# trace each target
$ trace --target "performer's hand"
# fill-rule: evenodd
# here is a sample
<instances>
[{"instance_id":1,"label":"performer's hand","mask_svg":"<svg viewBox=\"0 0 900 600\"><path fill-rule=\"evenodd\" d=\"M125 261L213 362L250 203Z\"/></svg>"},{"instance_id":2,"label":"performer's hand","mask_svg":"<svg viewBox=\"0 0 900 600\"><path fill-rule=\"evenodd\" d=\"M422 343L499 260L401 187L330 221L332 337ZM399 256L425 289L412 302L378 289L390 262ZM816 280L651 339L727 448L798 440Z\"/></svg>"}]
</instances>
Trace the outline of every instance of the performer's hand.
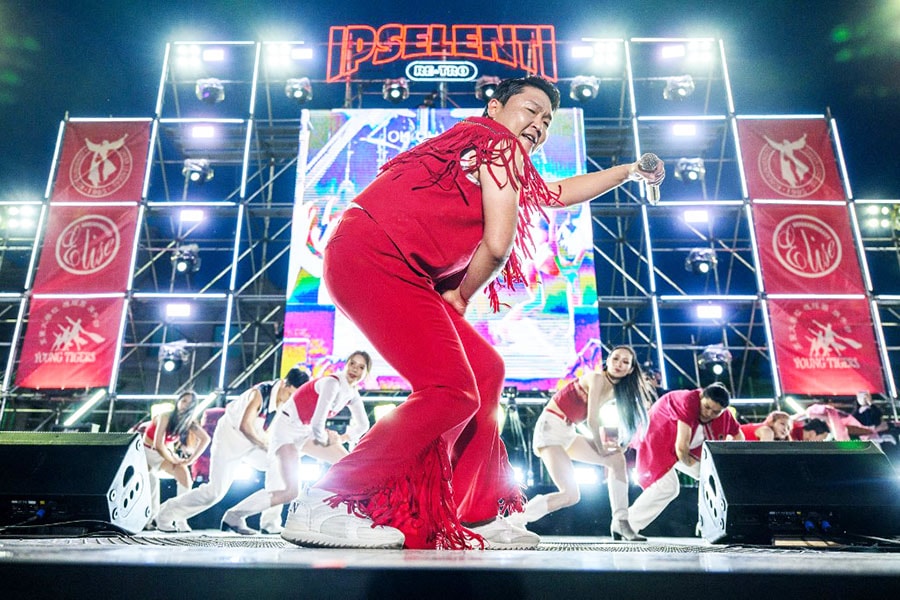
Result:
<instances>
[{"instance_id":1,"label":"performer's hand","mask_svg":"<svg viewBox=\"0 0 900 600\"><path fill-rule=\"evenodd\" d=\"M336 444L340 444L341 442L340 436L337 431L332 430L328 429L327 432L328 436L328 440L327 444L328 446Z\"/></svg>"},{"instance_id":2,"label":"performer's hand","mask_svg":"<svg viewBox=\"0 0 900 600\"><path fill-rule=\"evenodd\" d=\"M468 300L463 299L458 288L454 289L448 290L441 294L442 297L459 315L464 316L468 305Z\"/></svg>"},{"instance_id":3,"label":"performer's hand","mask_svg":"<svg viewBox=\"0 0 900 600\"><path fill-rule=\"evenodd\" d=\"M658 185L665 179L665 167L663 159L659 159L656 168L652 171L645 171L640 168L640 161L636 161L628 166L628 180L635 181L643 180L650 185Z\"/></svg>"}]
</instances>

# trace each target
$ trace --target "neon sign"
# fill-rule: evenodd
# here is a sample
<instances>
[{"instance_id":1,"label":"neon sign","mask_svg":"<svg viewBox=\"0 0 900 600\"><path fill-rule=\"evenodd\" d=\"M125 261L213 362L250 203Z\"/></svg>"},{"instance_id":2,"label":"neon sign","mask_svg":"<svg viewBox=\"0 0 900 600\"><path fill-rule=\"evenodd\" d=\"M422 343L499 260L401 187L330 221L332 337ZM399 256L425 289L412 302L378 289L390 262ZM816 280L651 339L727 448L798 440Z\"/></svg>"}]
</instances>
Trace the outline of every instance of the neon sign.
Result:
<instances>
[{"instance_id":1,"label":"neon sign","mask_svg":"<svg viewBox=\"0 0 900 600\"><path fill-rule=\"evenodd\" d=\"M406 66L406 77L413 81L473 81L477 77L478 71L476 66L468 61L413 61Z\"/></svg>"},{"instance_id":2,"label":"neon sign","mask_svg":"<svg viewBox=\"0 0 900 600\"><path fill-rule=\"evenodd\" d=\"M556 81L557 77L555 28L551 25L415 25L387 24L377 28L365 25L332 26L329 33L327 75L325 80L330 83L351 79L364 65L379 66L403 60L432 59L472 59L491 62Z\"/></svg>"}]
</instances>

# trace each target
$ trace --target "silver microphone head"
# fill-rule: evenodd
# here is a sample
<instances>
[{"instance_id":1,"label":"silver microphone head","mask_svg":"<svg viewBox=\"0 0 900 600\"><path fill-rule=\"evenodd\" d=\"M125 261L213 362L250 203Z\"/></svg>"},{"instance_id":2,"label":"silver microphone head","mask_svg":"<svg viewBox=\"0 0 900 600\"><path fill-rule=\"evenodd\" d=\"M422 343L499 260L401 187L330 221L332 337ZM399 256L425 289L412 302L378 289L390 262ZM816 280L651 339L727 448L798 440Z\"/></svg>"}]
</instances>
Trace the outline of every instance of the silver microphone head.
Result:
<instances>
[{"instance_id":1,"label":"silver microphone head","mask_svg":"<svg viewBox=\"0 0 900 600\"><path fill-rule=\"evenodd\" d=\"M657 167L659 163L659 159L656 154L650 153L644 153L639 160L638 167L641 171L648 172L653 172Z\"/></svg>"}]
</instances>

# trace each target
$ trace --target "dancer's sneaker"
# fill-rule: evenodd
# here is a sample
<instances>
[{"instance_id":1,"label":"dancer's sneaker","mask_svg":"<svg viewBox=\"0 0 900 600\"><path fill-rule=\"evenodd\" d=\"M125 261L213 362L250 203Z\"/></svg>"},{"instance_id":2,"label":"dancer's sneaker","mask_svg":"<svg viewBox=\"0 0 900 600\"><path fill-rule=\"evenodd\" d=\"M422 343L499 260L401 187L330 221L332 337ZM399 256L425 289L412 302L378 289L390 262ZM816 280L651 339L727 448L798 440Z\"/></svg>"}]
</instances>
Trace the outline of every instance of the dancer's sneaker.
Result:
<instances>
[{"instance_id":1,"label":"dancer's sneaker","mask_svg":"<svg viewBox=\"0 0 900 600\"><path fill-rule=\"evenodd\" d=\"M269 535L280 535L284 531L284 527L280 525L269 525L260 529L261 533Z\"/></svg>"},{"instance_id":2,"label":"dancer's sneaker","mask_svg":"<svg viewBox=\"0 0 900 600\"><path fill-rule=\"evenodd\" d=\"M483 536L485 543L485 549L531 549L537 547L540 542L540 536L524 528L510 523L508 519L498 516L496 519L484 525L468 528L473 532Z\"/></svg>"},{"instance_id":3,"label":"dancer's sneaker","mask_svg":"<svg viewBox=\"0 0 900 600\"><path fill-rule=\"evenodd\" d=\"M174 522L174 525L178 533L188 533L193 531L186 519L182 519Z\"/></svg>"},{"instance_id":4,"label":"dancer's sneaker","mask_svg":"<svg viewBox=\"0 0 900 600\"><path fill-rule=\"evenodd\" d=\"M245 517L239 516L231 511L226 511L223 516L220 526L221 531L231 531L243 535L254 535L259 533L258 531L249 527L246 522Z\"/></svg>"},{"instance_id":5,"label":"dancer's sneaker","mask_svg":"<svg viewBox=\"0 0 900 600\"><path fill-rule=\"evenodd\" d=\"M375 526L371 520L348 513L347 507L340 505L334 508L324 501L332 493L316 489L309 489L292 503L281 537L287 541L302 546L341 548L401 548L405 540L404 534L400 530L385 526Z\"/></svg>"}]
</instances>

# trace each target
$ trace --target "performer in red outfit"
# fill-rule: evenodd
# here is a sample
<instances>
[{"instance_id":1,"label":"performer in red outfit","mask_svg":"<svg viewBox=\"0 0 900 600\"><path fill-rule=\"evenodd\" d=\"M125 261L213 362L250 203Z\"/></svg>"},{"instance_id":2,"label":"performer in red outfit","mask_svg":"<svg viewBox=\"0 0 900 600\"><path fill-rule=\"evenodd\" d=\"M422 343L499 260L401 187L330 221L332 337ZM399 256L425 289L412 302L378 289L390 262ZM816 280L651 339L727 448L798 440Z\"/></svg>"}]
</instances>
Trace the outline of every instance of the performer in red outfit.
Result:
<instances>
[{"instance_id":1,"label":"performer in red outfit","mask_svg":"<svg viewBox=\"0 0 900 600\"><path fill-rule=\"evenodd\" d=\"M628 517L632 529L637 532L649 525L679 495L680 485L676 471L681 471L699 480L700 450L704 440L744 440L739 424L730 411L726 410L730 403L730 393L721 383L714 383L703 389L672 391L662 396L651 408L649 414L649 426L646 434L637 445L636 467L638 483L644 490L630 507Z\"/></svg>"},{"instance_id":2,"label":"performer in red outfit","mask_svg":"<svg viewBox=\"0 0 900 600\"><path fill-rule=\"evenodd\" d=\"M792 426L790 415L783 411L776 410L769 413L764 421L760 423L748 423L740 426L742 433L746 441L790 441Z\"/></svg>"},{"instance_id":3,"label":"performer in red outfit","mask_svg":"<svg viewBox=\"0 0 900 600\"><path fill-rule=\"evenodd\" d=\"M472 118L394 158L344 214L325 251L323 278L336 306L348 316L384 358L409 382L413 393L386 419L379 420L349 455L334 465L318 484L295 502L281 537L302 545L359 547L460 548L536 546L540 538L507 522L501 514L521 510L522 494L514 480L495 418L505 376L502 358L463 317L470 298L486 286L495 310L499 305L498 287L523 283L518 252L528 252L527 225L539 206L566 206L588 200L634 178L658 184L665 175L661 164L654 172L639 172L637 162L570 178L547 186L533 166L528 156L543 143L559 101L558 91L544 79L532 77L502 81L486 107L485 116Z\"/></svg>"}]
</instances>

